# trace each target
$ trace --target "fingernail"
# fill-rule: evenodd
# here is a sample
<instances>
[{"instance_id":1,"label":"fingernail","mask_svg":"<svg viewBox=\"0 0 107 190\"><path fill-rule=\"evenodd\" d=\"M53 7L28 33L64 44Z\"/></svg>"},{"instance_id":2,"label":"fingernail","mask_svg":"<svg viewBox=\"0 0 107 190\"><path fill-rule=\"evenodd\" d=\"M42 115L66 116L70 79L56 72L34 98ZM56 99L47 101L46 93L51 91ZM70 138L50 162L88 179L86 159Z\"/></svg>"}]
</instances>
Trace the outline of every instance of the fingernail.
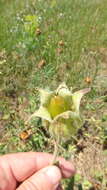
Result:
<instances>
[{"instance_id":1,"label":"fingernail","mask_svg":"<svg viewBox=\"0 0 107 190\"><path fill-rule=\"evenodd\" d=\"M47 176L50 181L55 187L55 189L58 185L62 177L61 174L60 169L55 166L50 166L46 169L48 170L45 170L45 175L47 175Z\"/></svg>"}]
</instances>

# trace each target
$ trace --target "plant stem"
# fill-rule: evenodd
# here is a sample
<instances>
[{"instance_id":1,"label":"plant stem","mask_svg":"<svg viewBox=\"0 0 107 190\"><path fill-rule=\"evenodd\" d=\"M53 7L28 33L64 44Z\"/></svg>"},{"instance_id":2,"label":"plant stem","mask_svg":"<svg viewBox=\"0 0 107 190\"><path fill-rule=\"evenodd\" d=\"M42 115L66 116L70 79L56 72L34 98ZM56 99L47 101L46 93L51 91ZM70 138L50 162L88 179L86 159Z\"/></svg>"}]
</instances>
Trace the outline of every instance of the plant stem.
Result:
<instances>
[{"instance_id":1,"label":"plant stem","mask_svg":"<svg viewBox=\"0 0 107 190\"><path fill-rule=\"evenodd\" d=\"M51 164L52 165L56 164L57 160L56 160L58 155L58 151L59 139L59 134L58 137L56 141L54 139L54 149L53 158Z\"/></svg>"}]
</instances>

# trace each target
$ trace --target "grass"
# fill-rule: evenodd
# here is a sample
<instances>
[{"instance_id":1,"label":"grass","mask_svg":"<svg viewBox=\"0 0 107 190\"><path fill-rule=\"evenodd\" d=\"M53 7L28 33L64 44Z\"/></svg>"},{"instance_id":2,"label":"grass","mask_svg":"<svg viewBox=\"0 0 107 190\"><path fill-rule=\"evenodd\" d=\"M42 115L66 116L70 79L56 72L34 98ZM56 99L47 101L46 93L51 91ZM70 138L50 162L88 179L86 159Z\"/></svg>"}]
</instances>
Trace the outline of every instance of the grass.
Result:
<instances>
[{"instance_id":1,"label":"grass","mask_svg":"<svg viewBox=\"0 0 107 190\"><path fill-rule=\"evenodd\" d=\"M25 122L29 115L33 113L38 106L39 98L35 87L47 87L54 89L62 82L64 81L75 90L87 87L91 87L91 92L82 103L82 113L84 114L84 118L89 120L90 127L87 131L83 130L83 135L87 138L83 141L87 149L80 154L76 152L74 161L78 167L79 175L83 176L80 183L78 179L75 186L78 189L79 182L84 188L84 190L89 189L86 185L90 183L95 185L95 182L90 181L90 175L102 185L103 183L102 189L104 190L106 182L105 181L106 171L102 172L103 180L101 181L95 174L95 172L86 172L87 170L86 166L81 163L80 155L81 154L86 162L85 156L88 152L87 160L89 158L94 146L98 156L99 156L96 144L97 139L101 144L100 149L100 154L103 155L103 146L107 147L106 120L106 112L107 80L106 64L107 54L107 33L106 35L107 25L106 19L107 17L107 4L106 0L89 0L71 0L69 1L65 0L61 1L55 0L50 1L38 0L21 1L13 0L8 1L2 0L0 2L0 83L1 87L0 94L1 98L0 107L0 113L1 117L0 126L0 153L5 154L10 152L29 151L45 151L52 152L53 148L52 142L49 138L49 133L42 128L40 120L34 119L26 130ZM27 130L28 137L23 140L20 136L21 132ZM98 162L100 173L102 168L101 165L105 160L105 156L101 158L102 162ZM78 149L77 145L72 144L69 150ZM92 146L93 143L87 145L87 141L93 142L94 140L94 145ZM96 124L100 119L100 124ZM89 162L89 166L91 166L92 162ZM82 166L84 170L80 172ZM94 163L94 155L92 158ZM87 76L90 81L87 81Z\"/></svg>"}]
</instances>

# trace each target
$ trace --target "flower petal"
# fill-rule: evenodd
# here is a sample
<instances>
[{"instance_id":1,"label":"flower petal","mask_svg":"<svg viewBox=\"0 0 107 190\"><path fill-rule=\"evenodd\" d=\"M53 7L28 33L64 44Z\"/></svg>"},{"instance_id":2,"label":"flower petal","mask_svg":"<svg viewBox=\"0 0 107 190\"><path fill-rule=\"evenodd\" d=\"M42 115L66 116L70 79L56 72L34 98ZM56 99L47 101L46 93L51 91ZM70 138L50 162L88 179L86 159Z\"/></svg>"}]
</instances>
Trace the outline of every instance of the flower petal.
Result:
<instances>
[{"instance_id":1,"label":"flower petal","mask_svg":"<svg viewBox=\"0 0 107 190\"><path fill-rule=\"evenodd\" d=\"M50 132L52 135L53 136L56 138L58 137L58 134L60 138L64 140L62 141L65 141L69 139L75 135L77 131L81 126L82 125L82 121L80 117L77 113L70 111L66 111L68 112L65 112L55 117L51 124L49 128Z\"/></svg>"},{"instance_id":2,"label":"flower petal","mask_svg":"<svg viewBox=\"0 0 107 190\"><path fill-rule=\"evenodd\" d=\"M56 90L56 94L58 94L58 95L63 97L67 96L71 96L71 92L68 88L66 84L63 82L63 83L59 85L59 86Z\"/></svg>"},{"instance_id":3,"label":"flower petal","mask_svg":"<svg viewBox=\"0 0 107 190\"><path fill-rule=\"evenodd\" d=\"M69 98L64 99L66 98L63 97L58 95L54 96L53 96L50 101L47 107L48 110L51 115L52 118L54 118L58 115L69 110L70 110L71 106L70 105ZM73 100L71 98L70 98L70 100Z\"/></svg>"},{"instance_id":4,"label":"flower petal","mask_svg":"<svg viewBox=\"0 0 107 190\"><path fill-rule=\"evenodd\" d=\"M80 118L79 114L75 112L69 111L65 111L67 112L64 112L56 116L53 121L54 122L58 121L60 118L69 119L70 118L77 119L75 118Z\"/></svg>"},{"instance_id":5,"label":"flower petal","mask_svg":"<svg viewBox=\"0 0 107 190\"><path fill-rule=\"evenodd\" d=\"M41 105L47 105L50 100L51 97L53 93L52 91L48 91L47 89L47 91L43 89L39 88L41 89L38 89L40 93L40 101Z\"/></svg>"},{"instance_id":6,"label":"flower petal","mask_svg":"<svg viewBox=\"0 0 107 190\"><path fill-rule=\"evenodd\" d=\"M40 110L35 111L30 117L27 121L28 122L34 117L39 117L46 120L50 122L52 122L51 116L50 115L48 111L45 107L42 106L38 109Z\"/></svg>"},{"instance_id":7,"label":"flower petal","mask_svg":"<svg viewBox=\"0 0 107 190\"><path fill-rule=\"evenodd\" d=\"M72 99L74 107L74 109L78 114L79 110L80 102L83 95L89 92L90 90L90 88L87 88L76 92L72 94Z\"/></svg>"}]
</instances>

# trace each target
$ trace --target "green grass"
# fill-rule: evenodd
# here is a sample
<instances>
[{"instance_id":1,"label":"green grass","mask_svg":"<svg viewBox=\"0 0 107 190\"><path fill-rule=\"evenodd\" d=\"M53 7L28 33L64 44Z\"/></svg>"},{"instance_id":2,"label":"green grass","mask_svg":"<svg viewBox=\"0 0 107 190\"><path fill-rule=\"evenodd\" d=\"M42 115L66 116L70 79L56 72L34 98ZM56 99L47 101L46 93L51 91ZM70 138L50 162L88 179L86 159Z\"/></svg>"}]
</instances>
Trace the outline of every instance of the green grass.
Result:
<instances>
[{"instance_id":1,"label":"green grass","mask_svg":"<svg viewBox=\"0 0 107 190\"><path fill-rule=\"evenodd\" d=\"M107 48L107 4L106 0L65 0L61 1L57 0L31 0L27 1L11 0L10 1L2 0L0 2L0 83L1 87L0 94L1 99L0 106L1 124L0 130L1 134L0 139L0 153L3 154L10 152L27 151L42 151L46 148L47 152L52 152L53 146L50 141L47 133L41 126L41 122L35 119L28 127L32 128L32 134L29 139L22 141L18 135L26 128L24 122L29 115L33 113L38 106L39 99L36 91L36 87L39 87L55 89L61 82L65 81L68 86L72 86L74 90L87 87L91 87L91 92L86 99L82 109L84 114L84 108L86 111L84 117L95 116L96 119L102 120L106 114L106 102L102 102L102 107L97 107L96 100L106 92L107 77L107 73L102 69L106 62L107 56L106 52ZM86 77L90 77L92 82L88 83L85 81ZM41 59L45 61L44 65L40 66ZM104 128L106 120L100 125ZM37 34L38 29L40 30L41 34ZM102 139L103 130L100 130ZM60 45L60 41L63 41L62 45ZM101 74L101 77L98 81L98 78ZM97 111L99 111L98 118L97 115Z\"/></svg>"},{"instance_id":2,"label":"green grass","mask_svg":"<svg viewBox=\"0 0 107 190\"><path fill-rule=\"evenodd\" d=\"M95 66L96 60L98 55L93 55L101 46L106 47L106 19L107 13L105 7L107 6L105 1L99 3L95 3L96 1L92 3L83 0L75 1L70 0L68 3L66 0L60 3L58 0L48 1L30 1L26 2L12 1L8 2L1 1L1 17L0 22L2 27L0 29L0 44L1 52L4 47L5 48L7 57L7 63L2 66L3 73L1 74L2 84L4 84L3 88L6 89L8 85L13 86L23 89L26 85L33 87L37 86L39 84L43 86L47 84L53 84L56 79L60 81L64 80L68 83L73 86L79 86L84 83L84 79L88 74L92 78L96 70ZM27 15L36 15L38 22L38 26L41 31L41 35L37 36L35 31L32 33L26 31L24 25L25 27L25 19ZM41 59L45 59L46 63L45 67L39 70L36 68L38 63ZM58 42L63 39L64 44L63 51L59 56L57 52L59 47ZM93 64L90 59L95 59L94 67L93 71L89 68L89 64ZM65 73L65 68L62 67L66 65L70 68ZM11 84L6 84L5 78L9 79L8 83L10 82ZM35 28L36 31L36 25Z\"/></svg>"}]
</instances>

